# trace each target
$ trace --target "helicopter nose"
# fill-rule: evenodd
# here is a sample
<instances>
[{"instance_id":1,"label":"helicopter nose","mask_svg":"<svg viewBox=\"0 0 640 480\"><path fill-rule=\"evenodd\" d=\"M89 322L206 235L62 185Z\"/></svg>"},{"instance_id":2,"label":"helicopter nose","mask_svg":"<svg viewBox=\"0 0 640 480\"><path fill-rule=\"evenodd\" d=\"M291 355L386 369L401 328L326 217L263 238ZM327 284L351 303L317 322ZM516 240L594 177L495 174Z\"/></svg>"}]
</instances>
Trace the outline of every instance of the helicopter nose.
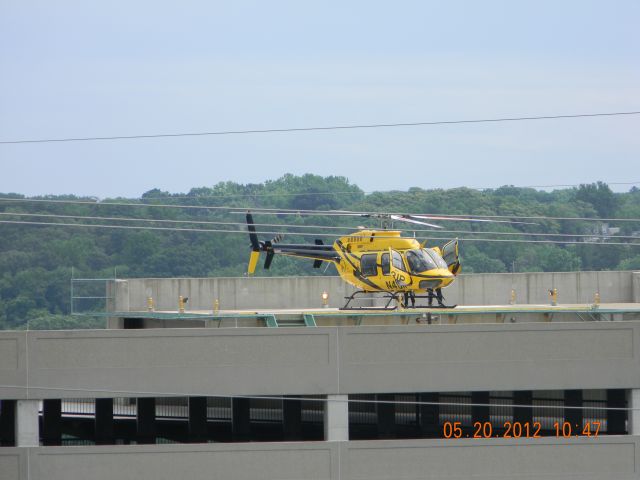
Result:
<instances>
[{"instance_id":1,"label":"helicopter nose","mask_svg":"<svg viewBox=\"0 0 640 480\"><path fill-rule=\"evenodd\" d=\"M437 270L437 275L443 278L451 278L455 276L449 271L450 270L444 268L441 268Z\"/></svg>"},{"instance_id":2,"label":"helicopter nose","mask_svg":"<svg viewBox=\"0 0 640 480\"><path fill-rule=\"evenodd\" d=\"M441 278L441 282L440 287L445 287L452 283L455 277L448 269L440 269L439 272Z\"/></svg>"}]
</instances>

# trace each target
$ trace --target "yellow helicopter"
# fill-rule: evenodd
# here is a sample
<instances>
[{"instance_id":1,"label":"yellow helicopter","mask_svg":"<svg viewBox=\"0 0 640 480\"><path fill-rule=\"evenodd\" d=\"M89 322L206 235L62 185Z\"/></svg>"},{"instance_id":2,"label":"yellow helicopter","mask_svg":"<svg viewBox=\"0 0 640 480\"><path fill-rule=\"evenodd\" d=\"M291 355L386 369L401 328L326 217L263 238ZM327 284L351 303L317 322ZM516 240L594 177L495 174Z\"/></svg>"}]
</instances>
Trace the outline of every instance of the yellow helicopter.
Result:
<instances>
[{"instance_id":1,"label":"yellow helicopter","mask_svg":"<svg viewBox=\"0 0 640 480\"><path fill-rule=\"evenodd\" d=\"M356 232L336 239L332 245L325 245L321 239L316 239L314 244L282 244L281 235L269 241L259 241L251 212L246 212L246 220L252 249L247 274L254 274L261 252L266 253L264 268L269 269L275 254L313 259L315 268L319 268L324 261L334 263L341 278L358 289L349 297L343 309L357 309L348 305L359 295L381 292L388 301L382 309L397 308L389 305L395 300L405 307L416 307L416 298L426 298L431 308L434 298L440 308L455 308L444 304L442 290L453 282L461 268L458 239L453 239L441 247L425 248L426 241L421 244L416 238L402 237L400 230L368 229L362 227ZM491 220L407 214L374 214L350 212L331 212L332 215L362 216L389 221L400 221L429 226L433 228L443 228L423 220L470 221L509 223L527 223L501 220Z\"/></svg>"}]
</instances>

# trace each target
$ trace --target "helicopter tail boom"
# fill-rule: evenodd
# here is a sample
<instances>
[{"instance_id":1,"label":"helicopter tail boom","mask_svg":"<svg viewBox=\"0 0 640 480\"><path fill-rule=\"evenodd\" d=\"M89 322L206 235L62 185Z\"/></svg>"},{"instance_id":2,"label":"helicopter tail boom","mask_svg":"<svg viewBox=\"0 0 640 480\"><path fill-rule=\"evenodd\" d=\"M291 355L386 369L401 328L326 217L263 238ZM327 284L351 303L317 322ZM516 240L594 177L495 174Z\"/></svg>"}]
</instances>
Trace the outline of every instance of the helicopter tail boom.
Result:
<instances>
[{"instance_id":1,"label":"helicopter tail boom","mask_svg":"<svg viewBox=\"0 0 640 480\"><path fill-rule=\"evenodd\" d=\"M251 213L247 211L246 216L247 226L249 234L251 250L248 268L248 274L254 274L259 258L261 252L265 252L266 256L264 264L264 269L269 269L276 254L306 258L314 260L313 264L314 268L319 268L323 261L337 262L340 258L331 245L324 245L321 239L316 239L314 244L278 244L284 235L278 235L271 240L260 241L256 229Z\"/></svg>"}]
</instances>

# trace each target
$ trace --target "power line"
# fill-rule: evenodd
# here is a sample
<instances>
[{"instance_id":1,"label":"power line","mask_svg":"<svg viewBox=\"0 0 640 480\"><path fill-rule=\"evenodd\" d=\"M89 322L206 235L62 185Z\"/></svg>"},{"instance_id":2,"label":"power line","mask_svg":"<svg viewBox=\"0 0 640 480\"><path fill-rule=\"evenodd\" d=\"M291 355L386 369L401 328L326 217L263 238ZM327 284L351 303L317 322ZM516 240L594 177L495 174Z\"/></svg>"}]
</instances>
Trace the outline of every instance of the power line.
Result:
<instances>
[{"instance_id":1,"label":"power line","mask_svg":"<svg viewBox=\"0 0 640 480\"><path fill-rule=\"evenodd\" d=\"M123 225L88 224L76 223L46 222L35 222L11 220L0 220L0 224L12 224L46 226L116 229L170 231L209 233L237 234L248 235L247 230L215 229L185 228ZM551 240L498 239L476 238L459 238L459 240L467 242L533 243L542 244L561 244L566 245L575 244L577 245L640 246L640 242L600 242L596 243L575 241ZM315 232L289 232L293 235L319 237L335 237L335 234ZM259 231L255 233L266 235L278 235L283 233L280 231ZM435 240L451 240L447 237L439 237L429 236L428 239ZM398 238L381 235L376 235L376 238Z\"/></svg>"},{"instance_id":2,"label":"power line","mask_svg":"<svg viewBox=\"0 0 640 480\"><path fill-rule=\"evenodd\" d=\"M0 212L1 216L41 217L52 218L82 219L85 220L98 220L102 221L107 220L111 221L142 222L175 223L173 224L199 224L222 225L229 225L238 226L243 222L228 222L216 221L194 220L183 220L161 219L145 218L123 217L86 216L76 215L43 214L35 213ZM275 224L253 223L257 226L265 226L301 228L307 227L305 225L293 225ZM322 228L319 226L309 226L309 228ZM340 227L326 227L329 228L342 228ZM341 227L345 229L349 227Z\"/></svg>"},{"instance_id":3,"label":"power line","mask_svg":"<svg viewBox=\"0 0 640 480\"><path fill-rule=\"evenodd\" d=\"M329 196L362 194L367 195L380 194L387 195L394 194L415 195L415 192L388 190L390 191L347 191L323 192L300 192L294 193L288 192L224 193L205 195L197 194L185 195L163 194L157 197L137 197L132 200L146 201L153 200L176 200L191 199L195 200L213 198L251 198L274 197L298 197L302 196L306 197ZM450 189L465 188L476 190L486 190L504 188L504 187L521 189L536 188L577 187L586 183L578 184L533 185L518 186L508 185L485 187L472 186L456 187ZM47 201L53 202L58 200L52 199L29 199L5 197L0 197L0 200ZM640 180L631 182L603 182L609 185L640 185ZM91 204L109 204L113 202L101 202L95 197L90 197L96 199L84 202ZM423 189L419 193L431 191Z\"/></svg>"},{"instance_id":4,"label":"power line","mask_svg":"<svg viewBox=\"0 0 640 480\"><path fill-rule=\"evenodd\" d=\"M121 206L144 207L169 208L178 209L182 208L187 209L225 210L223 211L248 209L252 207L240 207L197 205L156 204L124 202L101 202L97 200L69 200L47 199L8 198L6 197L0 197L0 201L13 202L42 203L65 204L94 205L92 206Z\"/></svg>"},{"instance_id":5,"label":"power line","mask_svg":"<svg viewBox=\"0 0 640 480\"><path fill-rule=\"evenodd\" d=\"M251 212L266 215L286 215L309 216L343 216L366 217L372 217L376 215L408 215L404 212L393 213L387 212L368 212L328 210L330 211L315 210L277 209L246 207L229 207L232 213L244 213L239 210L251 210ZM500 215L451 214L431 213L422 213L420 214L407 214L410 215L420 215L436 217L447 217L453 220L466 218L473 219L504 219L527 220L566 220L585 221L608 222L616 221L619 222L640 222L640 218L606 218L584 217L564 217L542 216ZM440 221L446 221L446 218L444 218Z\"/></svg>"},{"instance_id":6,"label":"power line","mask_svg":"<svg viewBox=\"0 0 640 480\"><path fill-rule=\"evenodd\" d=\"M170 194L157 197L147 197L150 199L191 199L216 198L235 198L258 197L286 197L311 196L309 197L320 196L347 195L380 193L373 191L366 192L361 190L355 191L350 191L325 192L301 192L295 193L287 192L275 193L277 192L247 193L223 193L207 195L193 194L195 195L176 195ZM148 198L139 197L135 200L145 200ZM615 183L610 183L610 185L618 185Z\"/></svg>"},{"instance_id":7,"label":"power line","mask_svg":"<svg viewBox=\"0 0 640 480\"><path fill-rule=\"evenodd\" d=\"M547 188L570 187L578 187L582 185L588 185L590 182L584 182L577 184L562 184L540 185L533 185L523 186L511 185L507 185L488 187L465 187L468 188L482 190L497 189L505 187L520 188L522 189L527 188ZM636 185L640 184L640 181L635 181L631 182L602 182L608 185Z\"/></svg>"},{"instance_id":8,"label":"power line","mask_svg":"<svg viewBox=\"0 0 640 480\"><path fill-rule=\"evenodd\" d=\"M384 214L385 215L417 215L447 217L452 219L465 218L501 219L566 220L592 221L607 222L611 221L630 222L640 222L640 218L606 218L584 217L564 217L542 216L500 215L455 214L437 213L417 213L397 212L372 212L340 210L321 210L299 209L284 209L251 207L228 207L231 213L241 213L240 210L250 210L254 213L274 215L326 216L355 216L364 217Z\"/></svg>"},{"instance_id":9,"label":"power line","mask_svg":"<svg viewBox=\"0 0 640 480\"><path fill-rule=\"evenodd\" d=\"M379 194L394 194L398 193L412 195L414 192L396 191L347 191L325 192L299 192L295 193L287 192L275 193L277 192L245 193L224 193L205 195L196 194L188 195L178 195L170 194L157 197L149 197L149 199L193 199L216 198L238 198L277 197L294 197L303 196L307 197L362 194L366 195ZM570 187L577 187L588 183L583 182L579 184L532 185L521 186L507 185L486 187L472 186L453 187L450 189L461 188L466 188L476 190L492 190L506 187L511 188L525 189L530 188L547 188ZM640 181L634 181L632 182L603 182L609 185L640 185ZM146 200L147 198L137 196L136 200ZM423 189L424 193L430 190Z\"/></svg>"},{"instance_id":10,"label":"power line","mask_svg":"<svg viewBox=\"0 0 640 480\"><path fill-rule=\"evenodd\" d=\"M179 220L125 217L110 217L30 213L0 212L0 216L37 217L89 220L160 223L185 224L198 224L232 226L239 226L242 222L231 222L196 220ZM593 233L589 234L538 233L532 232L503 232L483 231L432 229L415 229L407 227L396 227L392 229L404 232L436 233L443 233L481 235L512 236L530 236L576 238L607 238L640 240L637 236L614 235ZM342 234L347 235L351 234L359 227L351 226L299 225L292 225L277 223L252 223L257 227L280 227L284 229L312 229L337 231L334 236ZM285 230L280 233L295 234L299 232Z\"/></svg>"},{"instance_id":11,"label":"power line","mask_svg":"<svg viewBox=\"0 0 640 480\"><path fill-rule=\"evenodd\" d=\"M165 204L121 202L106 202L83 200L67 200L0 197L0 202L70 204L101 206L120 206L186 209L218 210L233 213L244 213L249 210L255 213L274 215L321 216L356 216L363 217L382 214L392 215L404 215L408 212L374 212L338 210L285 209L267 208L248 206L229 206L193 205ZM511 219L554 220L565 220L607 222L640 222L640 218L611 218L577 217L533 216L509 215L486 215L464 214L428 213L419 213L420 215L448 217L453 219L460 218Z\"/></svg>"},{"instance_id":12,"label":"power line","mask_svg":"<svg viewBox=\"0 0 640 480\"><path fill-rule=\"evenodd\" d=\"M577 241L555 240L536 240L514 239L498 239L476 238L460 238L461 241L468 242L483 242L506 243L527 243L550 244L573 245L617 245L640 246L640 242L591 242ZM439 240L448 240L444 237L438 237Z\"/></svg>"},{"instance_id":13,"label":"power line","mask_svg":"<svg viewBox=\"0 0 640 480\"><path fill-rule=\"evenodd\" d=\"M506 408L535 408L561 410L567 409L576 410L630 411L639 411L640 407L620 407L572 405L554 405L507 403L453 402L427 401L360 399L351 398L343 399L301 396L234 395L220 395L207 392L176 392L156 391L120 390L93 388L84 388L60 386L45 386L0 384L0 388L13 389L18 389L91 393L106 393L122 395L130 395L134 397L144 396L165 397L180 397L191 396L215 398L235 398L269 400L300 400L306 402L361 404L385 404L451 406L460 407L483 407ZM551 401L556 401L561 399L547 399Z\"/></svg>"},{"instance_id":14,"label":"power line","mask_svg":"<svg viewBox=\"0 0 640 480\"><path fill-rule=\"evenodd\" d=\"M73 137L67 138L10 140L0 141L0 144L57 143L66 142L103 141L186 137L234 135L301 132L361 129L386 128L442 125L488 123L542 120L570 119L594 117L628 116L640 114L640 111L629 111L625 112L616 112L558 115L509 117L442 121L413 122L397 123L371 124L342 125L310 127L260 129L201 132L116 136Z\"/></svg>"}]
</instances>

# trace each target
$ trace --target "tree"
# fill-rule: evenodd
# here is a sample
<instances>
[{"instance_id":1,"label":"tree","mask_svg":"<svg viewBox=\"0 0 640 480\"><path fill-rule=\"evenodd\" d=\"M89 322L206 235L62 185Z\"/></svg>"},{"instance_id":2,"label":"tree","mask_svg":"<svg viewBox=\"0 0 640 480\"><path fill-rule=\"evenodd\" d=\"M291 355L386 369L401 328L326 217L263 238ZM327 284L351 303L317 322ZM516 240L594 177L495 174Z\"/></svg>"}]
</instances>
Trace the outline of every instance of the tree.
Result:
<instances>
[{"instance_id":1,"label":"tree","mask_svg":"<svg viewBox=\"0 0 640 480\"><path fill-rule=\"evenodd\" d=\"M231 233L122 229L93 229L53 226L0 225L0 328L21 326L28 320L36 325L71 325L78 320L62 315L69 312L71 265L77 274L91 278L111 278L115 266L121 279L130 276L240 276L246 272L249 246L244 219L225 210L135 207L121 205L63 204L0 202L0 212L141 218L188 222L183 224L158 223L153 226L189 228L230 229ZM640 219L640 189L634 188L625 193L614 193L603 182L549 192L507 186L492 190L411 188L407 191L378 192L367 195L343 176L288 175L261 183L224 182L192 189L186 194L153 189L143 194L143 199L120 199L120 203L154 203L172 205L253 207L322 210L340 209L356 211L493 215L533 217L610 217L630 219ZM460 236L463 272L506 272L515 265L516 271L552 271L586 269L640 269L640 252L634 247L586 243L570 246L509 242L477 242L470 238L523 239L522 233L591 234L595 222L567 220L534 219L535 225L437 222L452 232L425 232L426 227L415 226L415 235L421 239L433 235L428 245L443 245L445 235ZM378 220L356 217L273 215L255 214L256 221L284 225L260 229L272 231L292 230L284 227L295 225L299 230L338 235L356 229L359 224L378 228ZM336 274L335 269L313 269L313 262L278 256L269 270L260 270L260 276ZM623 228L620 234L633 235L640 231L640 222L626 221L609 225ZM314 242L312 237L286 232L286 243ZM84 200L71 196L46 197L55 200ZM269 240L274 234L260 233L260 240ZM224 222L210 225L191 223L198 221ZM66 219L65 223L88 223L83 220ZM340 232L328 228L323 230L320 226L341 228ZM14 194L0 194L4 197L21 197Z\"/></svg>"},{"instance_id":2,"label":"tree","mask_svg":"<svg viewBox=\"0 0 640 480\"><path fill-rule=\"evenodd\" d=\"M624 260L619 263L617 269L622 270L640 270L640 254L633 257Z\"/></svg>"},{"instance_id":3,"label":"tree","mask_svg":"<svg viewBox=\"0 0 640 480\"><path fill-rule=\"evenodd\" d=\"M577 190L576 195L576 199L590 204L595 208L601 218L608 218L613 217L617 203L615 195L606 183L599 181L597 183L587 184L581 184Z\"/></svg>"},{"instance_id":4,"label":"tree","mask_svg":"<svg viewBox=\"0 0 640 480\"><path fill-rule=\"evenodd\" d=\"M497 259L489 257L488 255L479 251L475 246L469 246L461 259L461 262L463 270L468 273L501 273L507 271L505 264L501 261Z\"/></svg>"},{"instance_id":5,"label":"tree","mask_svg":"<svg viewBox=\"0 0 640 480\"><path fill-rule=\"evenodd\" d=\"M573 271L580 270L581 264L581 259L575 252L564 249L560 247L547 246L541 252L541 265L543 271L552 272Z\"/></svg>"}]
</instances>

